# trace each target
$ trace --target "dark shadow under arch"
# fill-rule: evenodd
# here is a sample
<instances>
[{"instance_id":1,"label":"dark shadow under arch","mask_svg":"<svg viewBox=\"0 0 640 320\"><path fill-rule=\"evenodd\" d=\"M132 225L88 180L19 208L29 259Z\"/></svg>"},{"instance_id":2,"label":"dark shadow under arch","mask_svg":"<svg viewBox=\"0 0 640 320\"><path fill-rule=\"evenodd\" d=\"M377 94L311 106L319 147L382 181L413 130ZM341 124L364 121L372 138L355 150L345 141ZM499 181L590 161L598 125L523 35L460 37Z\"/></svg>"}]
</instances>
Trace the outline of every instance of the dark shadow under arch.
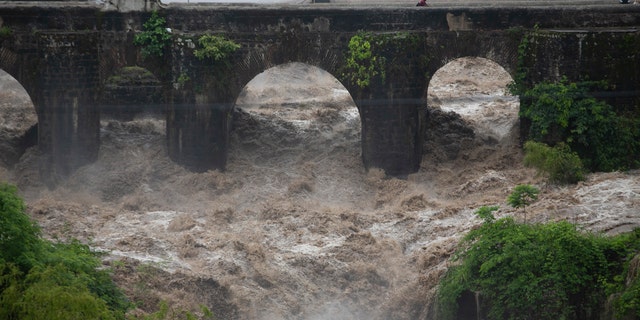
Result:
<instances>
[{"instance_id":1,"label":"dark shadow under arch","mask_svg":"<svg viewBox=\"0 0 640 320\"><path fill-rule=\"evenodd\" d=\"M102 93L101 102L101 117L108 117L124 121L129 121L142 114L159 116L163 114L163 108L161 107L162 87L161 83L153 73L147 69L137 66L129 66L118 69L106 79Z\"/></svg>"}]
</instances>

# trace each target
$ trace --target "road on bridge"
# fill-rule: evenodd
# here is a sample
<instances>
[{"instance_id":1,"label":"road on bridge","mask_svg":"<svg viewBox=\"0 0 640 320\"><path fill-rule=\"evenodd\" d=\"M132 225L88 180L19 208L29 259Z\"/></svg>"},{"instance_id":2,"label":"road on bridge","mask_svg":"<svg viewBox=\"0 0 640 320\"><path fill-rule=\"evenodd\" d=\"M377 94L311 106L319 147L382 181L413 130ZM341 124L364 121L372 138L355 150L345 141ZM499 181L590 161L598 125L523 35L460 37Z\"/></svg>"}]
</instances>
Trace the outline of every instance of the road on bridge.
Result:
<instances>
[{"instance_id":1,"label":"road on bridge","mask_svg":"<svg viewBox=\"0 0 640 320\"><path fill-rule=\"evenodd\" d=\"M166 4L202 4L209 3L214 4L218 3L229 4L235 3L240 4L268 5L279 4L286 4L297 5L306 4L330 6L343 6L347 5L368 6L414 6L418 1L410 0L160 0ZM623 5L619 2L624 0L577 0L573 1L567 0L493 0L489 1L485 0L427 0L428 7L474 7L481 6L485 7L500 6L547 6L570 5L583 6L587 5L592 6L600 6ZM629 4L636 2L640 3L640 0L628 0Z\"/></svg>"}]
</instances>

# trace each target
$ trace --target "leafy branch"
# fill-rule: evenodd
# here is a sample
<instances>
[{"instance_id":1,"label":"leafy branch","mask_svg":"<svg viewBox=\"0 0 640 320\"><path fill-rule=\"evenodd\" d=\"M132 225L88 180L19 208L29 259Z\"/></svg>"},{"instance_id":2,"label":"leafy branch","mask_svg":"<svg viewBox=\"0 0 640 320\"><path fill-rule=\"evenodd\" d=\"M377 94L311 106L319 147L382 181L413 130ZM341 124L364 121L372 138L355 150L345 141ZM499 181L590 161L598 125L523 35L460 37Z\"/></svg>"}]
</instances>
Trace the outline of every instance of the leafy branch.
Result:
<instances>
[{"instance_id":1,"label":"leafy branch","mask_svg":"<svg viewBox=\"0 0 640 320\"><path fill-rule=\"evenodd\" d=\"M343 75L352 83L355 83L358 87L363 88L370 86L373 78L379 75L383 82L386 76L384 69L386 61L384 57L374 55L372 45L373 39L372 35L365 33L358 33L351 38L348 45L348 50L346 62L346 70Z\"/></svg>"},{"instance_id":2,"label":"leafy branch","mask_svg":"<svg viewBox=\"0 0 640 320\"><path fill-rule=\"evenodd\" d=\"M164 48L170 44L171 38L171 34L169 30L166 26L166 20L158 15L157 11L153 11L151 17L143 25L144 31L134 36L134 44L142 47L142 54L145 58L154 56L158 57L162 57L164 53Z\"/></svg>"},{"instance_id":3,"label":"leafy branch","mask_svg":"<svg viewBox=\"0 0 640 320\"><path fill-rule=\"evenodd\" d=\"M224 36L216 35L207 35L200 36L198 42L202 49L195 49L194 54L198 59L203 60L207 58L217 62L225 59L234 52L240 48L240 45L231 40L226 39Z\"/></svg>"}]
</instances>

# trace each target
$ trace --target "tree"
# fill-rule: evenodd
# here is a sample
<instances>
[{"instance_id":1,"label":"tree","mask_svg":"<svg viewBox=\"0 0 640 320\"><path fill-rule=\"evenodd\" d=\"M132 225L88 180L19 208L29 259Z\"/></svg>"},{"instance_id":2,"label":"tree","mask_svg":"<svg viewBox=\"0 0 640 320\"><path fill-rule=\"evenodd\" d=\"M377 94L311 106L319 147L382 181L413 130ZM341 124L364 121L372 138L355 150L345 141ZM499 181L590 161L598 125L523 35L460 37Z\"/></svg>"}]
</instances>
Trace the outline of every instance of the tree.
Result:
<instances>
[{"instance_id":1,"label":"tree","mask_svg":"<svg viewBox=\"0 0 640 320\"><path fill-rule=\"evenodd\" d=\"M519 208L523 208L524 214L524 220L526 223L526 206L536 201L539 193L539 189L533 186L529 185L519 185L514 188L512 193L508 196L507 200L508 204L517 209Z\"/></svg>"}]
</instances>

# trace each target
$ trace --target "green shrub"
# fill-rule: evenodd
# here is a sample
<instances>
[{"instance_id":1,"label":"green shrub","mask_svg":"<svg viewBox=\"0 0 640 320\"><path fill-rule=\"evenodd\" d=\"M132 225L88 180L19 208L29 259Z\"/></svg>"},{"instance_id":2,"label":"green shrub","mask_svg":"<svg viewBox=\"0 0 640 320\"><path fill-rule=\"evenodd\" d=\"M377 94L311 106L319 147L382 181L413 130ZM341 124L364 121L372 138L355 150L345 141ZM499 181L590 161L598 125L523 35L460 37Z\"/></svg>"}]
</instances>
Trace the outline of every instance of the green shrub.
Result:
<instances>
[{"instance_id":1,"label":"green shrub","mask_svg":"<svg viewBox=\"0 0 640 320\"><path fill-rule=\"evenodd\" d=\"M4 27L0 27L0 38L6 38L11 36L13 32L12 29L6 26L2 26Z\"/></svg>"},{"instance_id":2,"label":"green shrub","mask_svg":"<svg viewBox=\"0 0 640 320\"><path fill-rule=\"evenodd\" d=\"M77 277L83 276L84 285L90 290L90 292L105 302L112 309L118 311L125 310L131 306L129 302L122 292L111 279L111 269L102 269L102 264L99 258L104 254L94 251L87 245L83 244L76 240L72 240L66 243L61 242L50 244L41 259L44 264L50 266L61 266Z\"/></svg>"},{"instance_id":3,"label":"green shrub","mask_svg":"<svg viewBox=\"0 0 640 320\"><path fill-rule=\"evenodd\" d=\"M111 279L109 271L100 267L99 253L92 251L89 247L74 240L67 243L55 243L42 239L38 228L24 212L24 203L16 194L16 188L5 184L0 185L0 319L124 319L124 315L130 304L124 295Z\"/></svg>"},{"instance_id":4,"label":"green shrub","mask_svg":"<svg viewBox=\"0 0 640 320\"><path fill-rule=\"evenodd\" d=\"M525 153L524 162L525 166L533 167L537 169L539 173L544 174L548 178L550 182L563 184L568 183L575 183L584 180L584 169L580 158L575 152L571 152L571 150L567 144L561 142L552 148L543 143L532 141L527 141L524 146Z\"/></svg>"},{"instance_id":5,"label":"green shrub","mask_svg":"<svg viewBox=\"0 0 640 320\"><path fill-rule=\"evenodd\" d=\"M638 274L637 264L635 269L627 269L627 273L627 277L620 277L621 280L629 277L630 281L620 288L620 292L614 295L615 299L613 300L614 314L617 319L635 319L640 318L640 274ZM635 274L628 274L630 272L635 272Z\"/></svg>"},{"instance_id":6,"label":"green shrub","mask_svg":"<svg viewBox=\"0 0 640 320\"><path fill-rule=\"evenodd\" d=\"M103 268L99 258L102 254L75 240L64 242L51 242L42 238L38 226L24 213L25 207L23 200L17 196L15 187L0 182L0 319L53 320L81 319L86 320L124 320L126 311L133 306L111 278L111 270ZM214 319L213 313L203 305L197 314L181 309L170 308L164 303L159 306L159 310L149 315L130 319L160 320L169 319Z\"/></svg>"},{"instance_id":7,"label":"green shrub","mask_svg":"<svg viewBox=\"0 0 640 320\"><path fill-rule=\"evenodd\" d=\"M19 304L21 310L17 313L21 319L49 319L53 320L80 319L116 319L116 315L108 309L107 303L90 291L87 285L89 274L76 274L63 265L59 264L33 268L27 276L23 284L23 292Z\"/></svg>"},{"instance_id":8,"label":"green shrub","mask_svg":"<svg viewBox=\"0 0 640 320\"><path fill-rule=\"evenodd\" d=\"M606 253L612 250L605 238L593 234L579 232L574 225L564 222L544 224L518 224L511 217L486 222L479 228L471 231L464 238L455 256L456 265L450 268L441 282L438 293L438 319L456 319L458 307L458 300L465 291L478 292L481 297L481 318L494 319L596 319L603 304L605 288L611 272Z\"/></svg>"},{"instance_id":9,"label":"green shrub","mask_svg":"<svg viewBox=\"0 0 640 320\"><path fill-rule=\"evenodd\" d=\"M496 220L491 213L499 207L482 207L475 212L484 221L480 227L469 232L463 239L453 257L454 266L449 269L441 281L438 290L436 314L438 319L454 319L459 317L459 302L462 296L469 292L479 294L479 319L574 319L578 320L603 319L606 304L614 307L616 320L631 316L640 316L640 228L611 237L581 231L568 222L553 222L545 224L518 224L510 217Z\"/></svg>"},{"instance_id":10,"label":"green shrub","mask_svg":"<svg viewBox=\"0 0 640 320\"><path fill-rule=\"evenodd\" d=\"M498 210L500 208L497 206L489 206L491 207L485 206L483 206L476 210L475 214L482 219L486 223L490 223L494 221L495 221L495 216L494 218L493 212Z\"/></svg>"},{"instance_id":11,"label":"green shrub","mask_svg":"<svg viewBox=\"0 0 640 320\"><path fill-rule=\"evenodd\" d=\"M240 48L240 45L231 40L226 39L224 36L214 35L204 35L199 38L198 42L202 49L197 49L194 51L194 55L201 60L208 58L214 61L222 61L226 59L231 54Z\"/></svg>"},{"instance_id":12,"label":"green shrub","mask_svg":"<svg viewBox=\"0 0 640 320\"><path fill-rule=\"evenodd\" d=\"M590 96L589 91L604 89L603 82L592 82L570 83L564 79L557 83L543 82L527 90L520 90L521 110L520 116L530 121L529 138L538 142L543 142L552 146L562 142L566 143L571 149L577 153L586 167L594 171L608 171L632 168L640 165L640 134L637 128L640 120L636 118L625 118L616 114L611 106Z\"/></svg>"},{"instance_id":13,"label":"green shrub","mask_svg":"<svg viewBox=\"0 0 640 320\"><path fill-rule=\"evenodd\" d=\"M166 26L166 20L158 15L157 11L153 11L151 17L143 25L144 31L134 36L134 44L141 46L142 54L145 58L154 56L158 57L162 57L164 53L164 48L170 44L171 39L171 35Z\"/></svg>"},{"instance_id":14,"label":"green shrub","mask_svg":"<svg viewBox=\"0 0 640 320\"><path fill-rule=\"evenodd\" d=\"M17 188L6 184L0 183L0 262L11 262L18 266L24 272L28 271L32 266L38 250L41 248L40 235L40 231L38 227L28 216L24 214L25 206L23 200L16 195Z\"/></svg>"},{"instance_id":15,"label":"green shrub","mask_svg":"<svg viewBox=\"0 0 640 320\"><path fill-rule=\"evenodd\" d=\"M613 298L612 303L614 311L614 315L616 319L627 319L640 318L640 229L635 229L634 231L616 236L614 240L619 252L626 252L626 258L623 263L619 268L618 275L614 277L614 282L610 284L608 293Z\"/></svg>"}]
</instances>

